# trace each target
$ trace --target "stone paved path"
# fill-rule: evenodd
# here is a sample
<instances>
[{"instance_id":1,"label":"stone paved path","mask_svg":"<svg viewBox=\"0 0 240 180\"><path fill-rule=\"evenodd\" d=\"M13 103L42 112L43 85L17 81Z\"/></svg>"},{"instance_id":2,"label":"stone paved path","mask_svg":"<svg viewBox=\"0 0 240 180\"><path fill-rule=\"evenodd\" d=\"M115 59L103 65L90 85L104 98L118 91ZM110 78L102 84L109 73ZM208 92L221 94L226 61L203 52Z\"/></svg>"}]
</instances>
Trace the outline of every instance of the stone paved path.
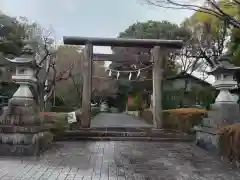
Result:
<instances>
[{"instance_id":1,"label":"stone paved path","mask_svg":"<svg viewBox=\"0 0 240 180\"><path fill-rule=\"evenodd\" d=\"M202 150L190 144L182 143L145 142L122 142L118 141L106 142L101 141L95 142L91 141L87 142L62 142L55 145L55 147L47 152L37 160L29 158L16 159L12 158L0 158L0 179L3 180L53 180L58 179L63 180L236 180L240 179L240 169L231 169L229 165L224 164L212 157Z\"/></svg>"},{"instance_id":2,"label":"stone paved path","mask_svg":"<svg viewBox=\"0 0 240 180\"><path fill-rule=\"evenodd\" d=\"M148 124L142 120L140 120L135 117L131 115L129 115L122 113L101 113L92 119L91 124L92 127L150 127L152 126Z\"/></svg>"}]
</instances>

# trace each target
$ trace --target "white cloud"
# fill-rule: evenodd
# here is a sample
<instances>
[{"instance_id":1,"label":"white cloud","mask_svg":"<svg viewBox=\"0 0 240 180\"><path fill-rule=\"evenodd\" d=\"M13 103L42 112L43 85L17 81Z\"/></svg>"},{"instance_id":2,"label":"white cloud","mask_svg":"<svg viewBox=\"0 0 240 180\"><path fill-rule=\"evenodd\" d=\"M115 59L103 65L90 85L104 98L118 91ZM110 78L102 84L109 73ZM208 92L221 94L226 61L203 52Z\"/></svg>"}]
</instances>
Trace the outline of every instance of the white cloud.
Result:
<instances>
[{"instance_id":1,"label":"white cloud","mask_svg":"<svg viewBox=\"0 0 240 180\"><path fill-rule=\"evenodd\" d=\"M62 0L62 3L64 4L62 4L64 8L65 8L70 12L72 12L76 10L76 6L73 0Z\"/></svg>"},{"instance_id":2,"label":"white cloud","mask_svg":"<svg viewBox=\"0 0 240 180\"><path fill-rule=\"evenodd\" d=\"M39 13L38 8L40 2L36 0L21 0L21 4L20 2L17 6L16 3L16 1L10 0L0 0L1 6L1 11L2 11L7 14L11 16L25 16L29 18L29 17L33 17L34 20L35 15Z\"/></svg>"}]
</instances>

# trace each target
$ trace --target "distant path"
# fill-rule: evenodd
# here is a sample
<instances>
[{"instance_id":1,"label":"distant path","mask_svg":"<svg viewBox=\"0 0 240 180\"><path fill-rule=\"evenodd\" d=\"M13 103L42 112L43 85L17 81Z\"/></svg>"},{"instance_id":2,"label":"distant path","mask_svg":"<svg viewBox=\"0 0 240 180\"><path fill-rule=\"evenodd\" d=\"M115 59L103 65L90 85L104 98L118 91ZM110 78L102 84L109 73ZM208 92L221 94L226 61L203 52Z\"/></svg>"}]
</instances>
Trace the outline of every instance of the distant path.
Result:
<instances>
[{"instance_id":1,"label":"distant path","mask_svg":"<svg viewBox=\"0 0 240 180\"><path fill-rule=\"evenodd\" d=\"M144 121L136 118L136 117L122 113L101 113L92 119L91 123L91 127L150 127L153 125L148 124Z\"/></svg>"}]
</instances>

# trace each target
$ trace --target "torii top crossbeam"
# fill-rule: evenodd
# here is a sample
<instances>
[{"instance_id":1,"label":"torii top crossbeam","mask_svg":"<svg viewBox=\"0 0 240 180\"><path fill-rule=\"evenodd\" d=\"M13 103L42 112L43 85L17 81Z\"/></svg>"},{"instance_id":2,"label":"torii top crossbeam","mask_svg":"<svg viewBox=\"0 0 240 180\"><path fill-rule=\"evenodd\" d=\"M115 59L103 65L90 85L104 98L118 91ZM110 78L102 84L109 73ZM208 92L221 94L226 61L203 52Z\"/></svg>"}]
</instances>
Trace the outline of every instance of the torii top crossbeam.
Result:
<instances>
[{"instance_id":1,"label":"torii top crossbeam","mask_svg":"<svg viewBox=\"0 0 240 180\"><path fill-rule=\"evenodd\" d=\"M148 48L152 48L155 46L159 46L167 48L171 48L178 49L182 48L183 44L183 41L181 40L169 40L149 39L138 39L118 38L109 38L89 37L78 37L68 36L64 36L63 38L64 44L71 45L81 45L90 44L98 46L107 46L126 47L137 47Z\"/></svg>"}]
</instances>

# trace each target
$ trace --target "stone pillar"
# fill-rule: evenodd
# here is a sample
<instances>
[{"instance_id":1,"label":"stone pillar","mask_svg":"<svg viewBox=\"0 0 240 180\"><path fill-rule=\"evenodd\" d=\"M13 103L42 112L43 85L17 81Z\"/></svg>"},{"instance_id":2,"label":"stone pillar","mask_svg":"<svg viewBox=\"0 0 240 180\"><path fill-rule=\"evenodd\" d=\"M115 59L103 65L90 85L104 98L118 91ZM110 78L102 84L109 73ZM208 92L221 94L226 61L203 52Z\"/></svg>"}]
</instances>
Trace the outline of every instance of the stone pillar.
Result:
<instances>
[{"instance_id":1,"label":"stone pillar","mask_svg":"<svg viewBox=\"0 0 240 180\"><path fill-rule=\"evenodd\" d=\"M164 55L162 48L161 50L159 46L157 46L152 49L151 56L153 63L153 76L152 74L153 80L153 88L152 103L153 120L154 128L162 128L162 87L163 71L162 66L164 59Z\"/></svg>"},{"instance_id":2,"label":"stone pillar","mask_svg":"<svg viewBox=\"0 0 240 180\"><path fill-rule=\"evenodd\" d=\"M88 128L90 127L91 117L91 101L92 83L92 69L93 51L93 45L91 44L86 44L85 46L83 64L83 87L82 106L82 113L83 111L81 122L82 120L81 124L83 128Z\"/></svg>"},{"instance_id":3,"label":"stone pillar","mask_svg":"<svg viewBox=\"0 0 240 180\"><path fill-rule=\"evenodd\" d=\"M40 117L40 109L38 103L34 99L32 91L31 86L35 84L37 80L34 76L34 69L38 67L36 65L34 62L34 54L31 48L27 47L23 50L23 55L12 60L9 59L10 63L16 66L16 75L12 76L13 81L20 85L20 86L13 96L9 101L8 106L4 113L4 115L0 121L0 155L2 156L6 155L15 156L31 156L37 155L51 143L52 139L52 135L49 131L50 126L45 124L44 123L44 119Z\"/></svg>"}]
</instances>

